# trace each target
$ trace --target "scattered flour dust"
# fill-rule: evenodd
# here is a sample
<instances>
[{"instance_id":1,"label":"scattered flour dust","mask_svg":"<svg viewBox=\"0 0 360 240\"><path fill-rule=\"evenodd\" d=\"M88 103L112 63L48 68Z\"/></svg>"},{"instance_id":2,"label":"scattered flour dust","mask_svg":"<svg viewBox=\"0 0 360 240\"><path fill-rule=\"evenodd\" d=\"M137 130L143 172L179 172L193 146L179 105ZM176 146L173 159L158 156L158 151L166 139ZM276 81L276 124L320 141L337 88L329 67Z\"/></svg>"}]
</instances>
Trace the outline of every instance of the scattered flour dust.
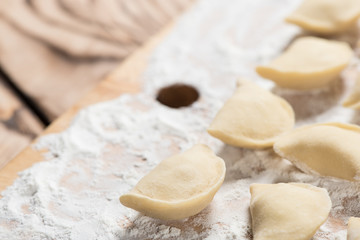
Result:
<instances>
[{"instance_id":1,"label":"scattered flour dust","mask_svg":"<svg viewBox=\"0 0 360 240\"><path fill-rule=\"evenodd\" d=\"M73 239L79 240L104 239L252 239L249 209L249 187L250 183L303 182L326 188L330 193L333 204L331 215L315 236L314 240L327 239L346 239L346 223L349 216L360 216L359 184L304 174L288 162L279 158L270 150L249 150L226 146L206 133L207 127L224 102L234 91L236 79L241 76L252 80L288 100L294 108L297 118L297 125L319 122L332 121L359 123L359 117L351 111L340 106L341 99L346 91L346 80L319 91L302 93L280 89L255 74L254 67L267 62L279 54L300 31L297 27L284 23L283 19L299 4L299 0L201 0L181 18L170 34L156 50L149 60L148 68L141 79L144 83L142 93L135 95L124 95L115 100L94 105L81 111L64 133L43 136L34 147L38 149L48 148L45 160L22 172L17 180L3 192L0 201L0 239L54 239L58 240ZM205 143L226 161L227 175L224 183L211 204L198 215L180 221L161 221L147 217L121 205L118 199L120 195L130 190L140 178L166 157L190 148L194 143ZM200 91L201 99L190 107L176 110L165 107L154 100L159 88L178 82L191 84Z\"/></svg>"}]
</instances>

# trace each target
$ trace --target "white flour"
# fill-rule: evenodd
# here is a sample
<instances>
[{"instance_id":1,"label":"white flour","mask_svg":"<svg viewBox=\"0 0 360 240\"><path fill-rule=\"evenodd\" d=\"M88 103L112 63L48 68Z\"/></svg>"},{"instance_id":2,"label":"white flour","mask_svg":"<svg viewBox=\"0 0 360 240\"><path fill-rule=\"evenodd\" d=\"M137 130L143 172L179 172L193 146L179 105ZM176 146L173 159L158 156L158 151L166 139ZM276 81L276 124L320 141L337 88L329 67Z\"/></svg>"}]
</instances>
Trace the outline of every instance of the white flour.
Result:
<instances>
[{"instance_id":1,"label":"white flour","mask_svg":"<svg viewBox=\"0 0 360 240\"><path fill-rule=\"evenodd\" d=\"M309 183L328 189L334 205L329 220L321 228L313 239L346 239L346 221L349 216L360 216L360 184L303 174L288 162L279 158L271 150L249 150L226 146L206 133L207 127L224 102L234 91L236 78L245 77L287 99L294 108L298 125L318 122L333 121L360 123L360 115L341 107L340 103L349 82L339 82L325 89L312 92L293 92L274 87L271 82L260 78L254 71L254 66L267 62L279 54L300 31L295 27L284 23L283 19L299 4L299 0L201 0L181 19L170 34L152 55L142 80L144 84L143 93L135 95L124 95L115 100L94 105L81 111L64 133L42 137L35 148L49 148L44 161L22 172L14 184L2 192L3 197L0 201L0 239L77 239L245 239L251 239L251 228L249 210L249 184L256 182L270 183L295 181ZM197 215L181 221L161 221L144 216L121 205L118 199L120 195L130 190L138 180L164 158L189 148L196 143L206 143L226 161L227 175L224 183L209 207ZM179 109L168 109L154 100L159 88L178 82L187 83L196 87L200 92L202 98L190 107Z\"/></svg>"}]
</instances>

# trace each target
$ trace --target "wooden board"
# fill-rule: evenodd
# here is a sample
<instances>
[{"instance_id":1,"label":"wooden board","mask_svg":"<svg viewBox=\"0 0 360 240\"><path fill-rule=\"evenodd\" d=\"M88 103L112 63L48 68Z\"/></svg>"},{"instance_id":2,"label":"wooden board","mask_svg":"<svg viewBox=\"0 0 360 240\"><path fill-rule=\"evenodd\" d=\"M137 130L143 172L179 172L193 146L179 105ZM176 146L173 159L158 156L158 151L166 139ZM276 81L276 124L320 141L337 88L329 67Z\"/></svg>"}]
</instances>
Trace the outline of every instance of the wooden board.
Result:
<instances>
[{"instance_id":1,"label":"wooden board","mask_svg":"<svg viewBox=\"0 0 360 240\"><path fill-rule=\"evenodd\" d=\"M91 104L112 99L117 97L123 93L134 93L140 91L140 84L139 79L147 64L147 60L152 51L159 43L167 33L172 28L172 24L170 24L151 39L142 47L133 54L126 60L95 88L87 94L84 97L65 113L51 124L41 135L63 131L67 127L74 116L80 109ZM2 169L0 171L0 191L4 190L7 186L11 185L16 178L18 173L19 172L31 166L35 163L43 160L42 153L35 150L30 146L29 146L17 156Z\"/></svg>"},{"instance_id":2,"label":"wooden board","mask_svg":"<svg viewBox=\"0 0 360 240\"><path fill-rule=\"evenodd\" d=\"M0 36L7 36L0 39L0 63L2 67L20 89L33 100L50 121L55 119L68 109L99 82L126 57L166 24L174 18L190 5L193 0L118 0L96 1L86 0L82 1L62 0L2 0L0 4Z\"/></svg>"},{"instance_id":3,"label":"wooden board","mask_svg":"<svg viewBox=\"0 0 360 240\"><path fill-rule=\"evenodd\" d=\"M11 90L4 80L0 76L0 98L1 96L0 106L0 169L2 167L29 144L42 130L43 126L37 117L33 115L31 111L21 102Z\"/></svg>"}]
</instances>

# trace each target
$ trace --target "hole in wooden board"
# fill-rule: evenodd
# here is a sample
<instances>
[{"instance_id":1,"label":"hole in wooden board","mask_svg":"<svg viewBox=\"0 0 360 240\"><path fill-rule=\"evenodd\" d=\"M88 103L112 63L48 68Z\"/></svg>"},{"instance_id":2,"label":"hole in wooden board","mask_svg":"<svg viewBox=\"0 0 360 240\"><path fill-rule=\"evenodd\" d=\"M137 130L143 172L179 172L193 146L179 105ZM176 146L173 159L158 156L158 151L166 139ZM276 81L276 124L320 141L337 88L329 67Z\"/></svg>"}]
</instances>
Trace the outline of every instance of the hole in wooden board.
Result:
<instances>
[{"instance_id":1,"label":"hole in wooden board","mask_svg":"<svg viewBox=\"0 0 360 240\"><path fill-rule=\"evenodd\" d=\"M156 100L160 102L162 104L172 108L177 108L190 106L193 103L198 100L199 96L199 92L193 87L189 85L183 84L174 84L163 88L159 90Z\"/></svg>"}]
</instances>

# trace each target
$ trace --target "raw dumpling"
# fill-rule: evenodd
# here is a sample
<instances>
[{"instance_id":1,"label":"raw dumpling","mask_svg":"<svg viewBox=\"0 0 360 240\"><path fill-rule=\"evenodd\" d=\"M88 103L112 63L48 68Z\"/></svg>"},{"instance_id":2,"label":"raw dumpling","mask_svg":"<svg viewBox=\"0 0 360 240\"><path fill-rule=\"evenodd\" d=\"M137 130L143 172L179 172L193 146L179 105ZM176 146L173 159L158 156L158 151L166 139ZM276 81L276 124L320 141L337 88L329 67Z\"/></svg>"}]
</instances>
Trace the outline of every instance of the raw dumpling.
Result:
<instances>
[{"instance_id":1,"label":"raw dumpling","mask_svg":"<svg viewBox=\"0 0 360 240\"><path fill-rule=\"evenodd\" d=\"M346 98L343 103L343 106L346 107L358 110L360 109L360 77L358 77L355 84L352 89L350 93Z\"/></svg>"},{"instance_id":2,"label":"raw dumpling","mask_svg":"<svg viewBox=\"0 0 360 240\"><path fill-rule=\"evenodd\" d=\"M250 210L252 218L253 240L310 240L320 226L326 221L331 208L331 201L326 190L308 184L298 183L281 183L277 184L252 184L250 187L251 197Z\"/></svg>"},{"instance_id":3,"label":"raw dumpling","mask_svg":"<svg viewBox=\"0 0 360 240\"><path fill-rule=\"evenodd\" d=\"M304 90L322 87L337 78L343 69L348 65L353 53L351 49L347 43L343 42L312 37L303 37L298 39L281 55L275 59L266 66L258 66L256 69L257 73L263 77L273 81L281 87Z\"/></svg>"},{"instance_id":4,"label":"raw dumpling","mask_svg":"<svg viewBox=\"0 0 360 240\"><path fill-rule=\"evenodd\" d=\"M301 27L306 30L324 34L332 34L341 32L345 31L354 25L356 21L360 15L360 0L304 0L297 10L288 17L286 19L287 22L295 24Z\"/></svg>"},{"instance_id":5,"label":"raw dumpling","mask_svg":"<svg viewBox=\"0 0 360 240\"><path fill-rule=\"evenodd\" d=\"M289 160L305 172L315 172L324 176L330 176L345 179L352 181L360 180L360 149L359 145L360 141L360 127L355 125L338 123L329 123L325 124L318 124L302 127L294 130L278 138L274 145L274 150L282 157Z\"/></svg>"},{"instance_id":6,"label":"raw dumpling","mask_svg":"<svg viewBox=\"0 0 360 240\"><path fill-rule=\"evenodd\" d=\"M360 240L360 218L351 217L349 220L348 225L347 240Z\"/></svg>"},{"instance_id":7,"label":"raw dumpling","mask_svg":"<svg viewBox=\"0 0 360 240\"><path fill-rule=\"evenodd\" d=\"M237 90L233 96L226 102L213 121L208 129L208 133L228 144L240 147L253 148L263 148L272 146L276 138L284 132L293 128L294 122L294 112L290 105L283 99L267 91L248 81L239 81Z\"/></svg>"},{"instance_id":8,"label":"raw dumpling","mask_svg":"<svg viewBox=\"0 0 360 240\"><path fill-rule=\"evenodd\" d=\"M135 187L128 193L120 197L120 202L124 205L143 213L151 217L167 220L173 220L185 218L196 214L206 207L212 200L215 194L223 182L225 174L225 164L223 160L215 155L206 145L196 145L188 151L164 160L149 173L141 179Z\"/></svg>"}]
</instances>

